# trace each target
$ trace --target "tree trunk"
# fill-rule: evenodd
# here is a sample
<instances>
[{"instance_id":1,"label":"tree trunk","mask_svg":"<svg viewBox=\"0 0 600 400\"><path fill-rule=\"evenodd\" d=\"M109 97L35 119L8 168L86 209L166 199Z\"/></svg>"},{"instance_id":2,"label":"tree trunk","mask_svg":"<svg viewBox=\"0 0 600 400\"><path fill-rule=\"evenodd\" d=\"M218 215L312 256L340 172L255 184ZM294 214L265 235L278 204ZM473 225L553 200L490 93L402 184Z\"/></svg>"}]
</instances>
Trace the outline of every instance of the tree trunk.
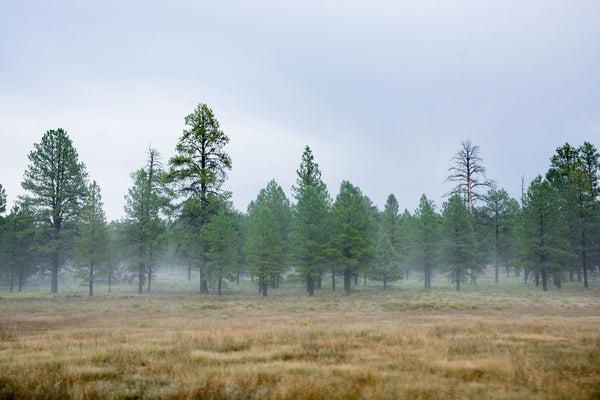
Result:
<instances>
[{"instance_id":1,"label":"tree trunk","mask_svg":"<svg viewBox=\"0 0 600 400\"><path fill-rule=\"evenodd\" d=\"M314 287L315 285L314 280L310 273L308 273L306 278L307 280L307 292L309 296L312 296L314 293Z\"/></svg>"},{"instance_id":2,"label":"tree trunk","mask_svg":"<svg viewBox=\"0 0 600 400\"><path fill-rule=\"evenodd\" d=\"M53 237L54 253L52 257L51 274L51 293L57 293L58 285L59 261L58 249L59 229L55 227L53 233Z\"/></svg>"},{"instance_id":3,"label":"tree trunk","mask_svg":"<svg viewBox=\"0 0 600 400\"><path fill-rule=\"evenodd\" d=\"M218 281L218 296L221 296L222 292L221 293L222 283L222 278L223 277L219 276Z\"/></svg>"},{"instance_id":4,"label":"tree trunk","mask_svg":"<svg viewBox=\"0 0 600 400\"><path fill-rule=\"evenodd\" d=\"M332 291L334 291L334 293L336 289L335 286L335 267L333 264L331 267L331 271L332 287Z\"/></svg>"},{"instance_id":5,"label":"tree trunk","mask_svg":"<svg viewBox=\"0 0 600 400\"><path fill-rule=\"evenodd\" d=\"M542 280L543 291L548 291L547 276L546 268L542 268L541 272L541 276Z\"/></svg>"},{"instance_id":6,"label":"tree trunk","mask_svg":"<svg viewBox=\"0 0 600 400\"><path fill-rule=\"evenodd\" d=\"M144 282L145 278L145 262L144 264L145 256L145 248L143 244L144 243L140 243L139 252L140 262L139 260L138 281L138 292L139 294L143 293Z\"/></svg>"},{"instance_id":7,"label":"tree trunk","mask_svg":"<svg viewBox=\"0 0 600 400\"><path fill-rule=\"evenodd\" d=\"M344 271L344 287L347 297L350 293L351 287L351 279L352 277L350 272L348 268L347 267Z\"/></svg>"},{"instance_id":8,"label":"tree trunk","mask_svg":"<svg viewBox=\"0 0 600 400\"><path fill-rule=\"evenodd\" d=\"M94 269L93 264L90 269L89 289L89 293L88 294L90 297L93 296L93 292L94 274Z\"/></svg>"},{"instance_id":9,"label":"tree trunk","mask_svg":"<svg viewBox=\"0 0 600 400\"><path fill-rule=\"evenodd\" d=\"M14 273L12 270L10 273L9 282L10 280L9 286L9 290L12 294L13 290L14 283Z\"/></svg>"},{"instance_id":10,"label":"tree trunk","mask_svg":"<svg viewBox=\"0 0 600 400\"><path fill-rule=\"evenodd\" d=\"M496 224L495 241L495 283L498 284L499 282L499 226L500 225ZM508 265L507 267L507 272L508 270Z\"/></svg>"},{"instance_id":11,"label":"tree trunk","mask_svg":"<svg viewBox=\"0 0 600 400\"><path fill-rule=\"evenodd\" d=\"M460 278L458 274L457 273L455 278L456 282L456 291L460 291Z\"/></svg>"},{"instance_id":12,"label":"tree trunk","mask_svg":"<svg viewBox=\"0 0 600 400\"><path fill-rule=\"evenodd\" d=\"M51 267L51 293L57 293L58 283L58 265L54 264Z\"/></svg>"},{"instance_id":13,"label":"tree trunk","mask_svg":"<svg viewBox=\"0 0 600 400\"><path fill-rule=\"evenodd\" d=\"M587 260L586 245L584 233L582 230L582 240L581 238L582 246L582 265L583 275L584 287L585 289L589 289L588 283L587 264Z\"/></svg>"},{"instance_id":14,"label":"tree trunk","mask_svg":"<svg viewBox=\"0 0 600 400\"><path fill-rule=\"evenodd\" d=\"M265 297L267 296L268 284L265 278L263 277L261 277L260 280L260 284L262 288L262 296Z\"/></svg>"},{"instance_id":15,"label":"tree trunk","mask_svg":"<svg viewBox=\"0 0 600 400\"><path fill-rule=\"evenodd\" d=\"M191 263L188 263L187 274L187 278L188 282L191 282Z\"/></svg>"},{"instance_id":16,"label":"tree trunk","mask_svg":"<svg viewBox=\"0 0 600 400\"><path fill-rule=\"evenodd\" d=\"M148 279L147 292L150 292L151 288L152 269L151 263L148 267Z\"/></svg>"},{"instance_id":17,"label":"tree trunk","mask_svg":"<svg viewBox=\"0 0 600 400\"><path fill-rule=\"evenodd\" d=\"M208 284L207 280L205 276L205 259L204 255L201 255L200 258L199 271L200 269L200 293L203 294L208 294Z\"/></svg>"},{"instance_id":18,"label":"tree trunk","mask_svg":"<svg viewBox=\"0 0 600 400\"><path fill-rule=\"evenodd\" d=\"M367 283L367 275L365 272L364 277L364 284L366 287Z\"/></svg>"}]
</instances>

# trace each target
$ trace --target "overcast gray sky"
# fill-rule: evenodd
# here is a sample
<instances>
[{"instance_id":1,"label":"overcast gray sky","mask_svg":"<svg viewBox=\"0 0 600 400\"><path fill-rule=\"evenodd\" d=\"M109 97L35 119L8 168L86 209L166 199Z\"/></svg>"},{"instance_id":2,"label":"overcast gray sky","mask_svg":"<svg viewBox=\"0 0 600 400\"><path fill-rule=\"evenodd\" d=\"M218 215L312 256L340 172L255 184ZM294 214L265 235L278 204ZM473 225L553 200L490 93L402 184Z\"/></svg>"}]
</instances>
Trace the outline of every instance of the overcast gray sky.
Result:
<instances>
[{"instance_id":1,"label":"overcast gray sky","mask_svg":"<svg viewBox=\"0 0 600 400\"><path fill-rule=\"evenodd\" d=\"M90 175L100 185L108 219L123 217L124 196L131 183L129 173L144 165L148 146L156 147L167 162L184 127L184 119L200 102L209 104L231 142L226 148L234 164L225 188L233 192L234 205L241 211L273 177L290 195L304 146L310 145L333 197L343 179L351 181L382 208L389 193L396 194L401 207L414 211L423 192L440 206L451 185L444 182L451 158L465 139L479 145L489 177L518 198L523 174L527 182L546 171L555 149L567 142L577 146L587 140L600 146L600 1L507 1L249 1L51 1L3 0L0 4L0 177L11 204L19 193L29 151L48 129L66 129Z\"/></svg>"}]
</instances>

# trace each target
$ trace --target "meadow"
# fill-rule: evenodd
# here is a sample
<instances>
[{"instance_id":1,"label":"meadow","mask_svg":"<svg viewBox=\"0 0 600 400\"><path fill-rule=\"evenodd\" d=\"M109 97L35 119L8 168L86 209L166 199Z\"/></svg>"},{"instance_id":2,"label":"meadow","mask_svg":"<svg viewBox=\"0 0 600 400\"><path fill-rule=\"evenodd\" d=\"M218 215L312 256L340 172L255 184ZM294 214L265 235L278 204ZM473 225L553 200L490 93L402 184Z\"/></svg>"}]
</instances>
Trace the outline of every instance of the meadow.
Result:
<instances>
[{"instance_id":1,"label":"meadow","mask_svg":"<svg viewBox=\"0 0 600 400\"><path fill-rule=\"evenodd\" d=\"M134 295L135 287L117 287L110 295L100 286L92 299L85 296L85 288L68 288L53 296L44 289L15 293L0 291L0 399L186 399L581 399L600 398L600 292L597 281L592 281L593 290L584 291L574 283L546 293L515 278L504 278L500 286L483 277L477 286L466 285L458 294L442 277L433 283L433 291L422 290L420 281L399 282L384 292L377 284L358 285L350 296L324 288L309 299L299 286L286 283L263 299L246 280L240 289L232 284L224 296L198 295L193 283L157 279L154 293Z\"/></svg>"}]
</instances>

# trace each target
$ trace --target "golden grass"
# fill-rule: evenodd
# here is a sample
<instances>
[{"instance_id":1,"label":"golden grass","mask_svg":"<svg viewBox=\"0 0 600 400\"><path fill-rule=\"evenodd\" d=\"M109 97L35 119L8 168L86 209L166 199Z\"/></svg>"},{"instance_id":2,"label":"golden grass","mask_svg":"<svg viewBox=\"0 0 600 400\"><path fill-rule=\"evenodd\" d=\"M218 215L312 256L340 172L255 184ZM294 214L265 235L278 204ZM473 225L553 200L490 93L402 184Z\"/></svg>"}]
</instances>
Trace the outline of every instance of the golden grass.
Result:
<instances>
[{"instance_id":1,"label":"golden grass","mask_svg":"<svg viewBox=\"0 0 600 400\"><path fill-rule=\"evenodd\" d=\"M225 297L188 295L101 296L93 299L40 297L32 299L0 299L0 399L48 398L183 399L448 399L583 399L600 397L600 299L597 293L564 292L559 294L454 293L394 292L381 295L359 293L349 297L323 293L312 298L283 296L264 299L254 295Z\"/></svg>"}]
</instances>

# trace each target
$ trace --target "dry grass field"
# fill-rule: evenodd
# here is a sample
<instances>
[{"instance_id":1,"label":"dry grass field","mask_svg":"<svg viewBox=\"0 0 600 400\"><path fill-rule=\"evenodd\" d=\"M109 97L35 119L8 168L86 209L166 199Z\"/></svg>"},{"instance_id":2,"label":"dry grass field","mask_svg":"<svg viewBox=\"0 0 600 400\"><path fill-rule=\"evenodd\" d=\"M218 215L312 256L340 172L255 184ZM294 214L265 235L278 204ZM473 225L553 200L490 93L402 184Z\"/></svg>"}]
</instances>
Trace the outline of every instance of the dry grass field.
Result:
<instances>
[{"instance_id":1,"label":"dry grass field","mask_svg":"<svg viewBox=\"0 0 600 400\"><path fill-rule=\"evenodd\" d=\"M191 292L161 292L138 296L130 293L102 294L90 299L83 295L12 295L0 293L0 399L45 398L49 399L138 398L175 399L186 398L211 399L577 399L600 398L600 291L583 292L574 286L546 294L533 288L469 289L457 294L448 288L427 292L414 288L380 292L360 290L348 297L325 290L310 298L298 293L287 295L276 291L266 300L255 294L234 294L226 296L200 296Z\"/></svg>"}]
</instances>

